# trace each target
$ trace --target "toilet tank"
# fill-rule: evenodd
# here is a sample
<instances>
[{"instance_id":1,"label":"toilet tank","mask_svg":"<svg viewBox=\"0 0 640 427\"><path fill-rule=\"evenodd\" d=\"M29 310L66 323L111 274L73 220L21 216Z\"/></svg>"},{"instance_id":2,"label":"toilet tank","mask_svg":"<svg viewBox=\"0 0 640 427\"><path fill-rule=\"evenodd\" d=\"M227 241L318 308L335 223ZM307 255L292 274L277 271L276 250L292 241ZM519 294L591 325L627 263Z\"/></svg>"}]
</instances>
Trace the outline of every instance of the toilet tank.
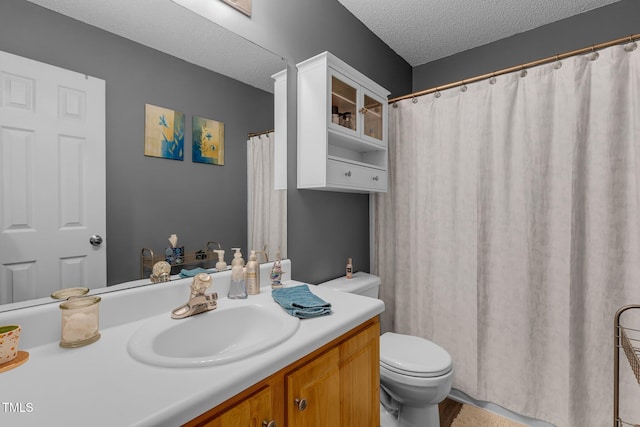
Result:
<instances>
[{"instance_id":1,"label":"toilet tank","mask_svg":"<svg viewBox=\"0 0 640 427\"><path fill-rule=\"evenodd\" d=\"M339 291L353 293L374 298L378 298L381 281L379 277L365 272L357 272L352 275L352 279L348 279L344 276L322 283L318 284L318 286L327 288Z\"/></svg>"}]
</instances>

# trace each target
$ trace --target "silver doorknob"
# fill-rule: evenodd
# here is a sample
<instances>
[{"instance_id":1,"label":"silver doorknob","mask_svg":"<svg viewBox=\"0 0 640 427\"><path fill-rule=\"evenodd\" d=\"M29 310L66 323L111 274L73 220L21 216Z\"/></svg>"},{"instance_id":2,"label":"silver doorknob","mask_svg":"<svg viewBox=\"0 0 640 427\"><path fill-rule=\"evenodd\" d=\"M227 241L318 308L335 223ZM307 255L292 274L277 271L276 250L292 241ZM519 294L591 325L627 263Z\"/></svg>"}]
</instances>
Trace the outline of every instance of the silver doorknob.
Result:
<instances>
[{"instance_id":1,"label":"silver doorknob","mask_svg":"<svg viewBox=\"0 0 640 427\"><path fill-rule=\"evenodd\" d=\"M90 244L93 246L100 246L103 241L102 237L99 235L92 235L90 238Z\"/></svg>"},{"instance_id":2,"label":"silver doorknob","mask_svg":"<svg viewBox=\"0 0 640 427\"><path fill-rule=\"evenodd\" d=\"M276 423L275 420L271 420L271 421L264 420L262 423L262 427L276 427Z\"/></svg>"},{"instance_id":3,"label":"silver doorknob","mask_svg":"<svg viewBox=\"0 0 640 427\"><path fill-rule=\"evenodd\" d=\"M373 179L374 181L378 181L379 179L379 177L378 176L374 176Z\"/></svg>"},{"instance_id":4,"label":"silver doorknob","mask_svg":"<svg viewBox=\"0 0 640 427\"><path fill-rule=\"evenodd\" d=\"M307 403L306 399L295 398L294 403L296 406L300 411L304 411L307 407Z\"/></svg>"},{"instance_id":5,"label":"silver doorknob","mask_svg":"<svg viewBox=\"0 0 640 427\"><path fill-rule=\"evenodd\" d=\"M349 171L345 173L345 176L350 177L351 177L352 174L351 171Z\"/></svg>"}]
</instances>

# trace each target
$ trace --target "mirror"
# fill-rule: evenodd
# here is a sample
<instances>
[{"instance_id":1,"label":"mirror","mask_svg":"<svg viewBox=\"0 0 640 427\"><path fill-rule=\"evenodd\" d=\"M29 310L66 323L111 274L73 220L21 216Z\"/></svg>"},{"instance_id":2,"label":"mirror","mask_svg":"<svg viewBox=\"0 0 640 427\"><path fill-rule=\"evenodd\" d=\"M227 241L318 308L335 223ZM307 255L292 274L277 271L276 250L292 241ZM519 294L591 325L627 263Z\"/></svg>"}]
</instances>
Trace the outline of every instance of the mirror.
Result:
<instances>
[{"instance_id":1,"label":"mirror","mask_svg":"<svg viewBox=\"0 0 640 427\"><path fill-rule=\"evenodd\" d=\"M209 241L221 242L226 252L225 259L230 264L232 247L245 247L247 240L247 179L246 142L248 134L274 128L273 74L286 68L286 62L280 57L167 0L67 2L48 0L9 0L0 3L0 50L102 79L106 82L106 217L107 285L113 285L139 279L141 250L147 247L159 252L168 246L167 237L176 233L186 250L202 250ZM185 152L183 161L148 157L143 154L145 104L157 105L183 112L185 116ZM195 116L224 122L225 165L213 165L193 162L191 156L191 120Z\"/></svg>"}]
</instances>

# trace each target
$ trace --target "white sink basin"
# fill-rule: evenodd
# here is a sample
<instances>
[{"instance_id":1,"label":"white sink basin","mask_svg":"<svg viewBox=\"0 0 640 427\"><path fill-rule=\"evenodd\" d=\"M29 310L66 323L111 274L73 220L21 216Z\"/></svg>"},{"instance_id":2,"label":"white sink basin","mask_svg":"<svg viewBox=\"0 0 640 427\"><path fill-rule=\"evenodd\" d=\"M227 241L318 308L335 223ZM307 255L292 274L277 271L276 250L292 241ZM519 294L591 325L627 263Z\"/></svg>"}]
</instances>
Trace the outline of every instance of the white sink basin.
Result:
<instances>
[{"instance_id":1,"label":"white sink basin","mask_svg":"<svg viewBox=\"0 0 640 427\"><path fill-rule=\"evenodd\" d=\"M128 351L130 355L141 362L162 367L203 367L233 362L268 349L284 341L293 335L299 327L299 319L289 315L277 305L248 304L223 307L187 318L178 320L170 318L170 313L150 320L134 333L128 343Z\"/></svg>"}]
</instances>

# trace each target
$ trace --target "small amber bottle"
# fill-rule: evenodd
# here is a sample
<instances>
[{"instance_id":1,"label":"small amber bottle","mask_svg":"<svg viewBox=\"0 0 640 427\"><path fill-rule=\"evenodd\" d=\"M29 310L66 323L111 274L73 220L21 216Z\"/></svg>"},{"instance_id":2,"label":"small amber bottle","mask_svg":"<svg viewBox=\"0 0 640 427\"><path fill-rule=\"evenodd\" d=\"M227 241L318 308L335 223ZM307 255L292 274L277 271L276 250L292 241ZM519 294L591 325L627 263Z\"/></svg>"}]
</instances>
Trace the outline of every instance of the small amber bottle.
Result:
<instances>
[{"instance_id":1,"label":"small amber bottle","mask_svg":"<svg viewBox=\"0 0 640 427\"><path fill-rule=\"evenodd\" d=\"M346 267L346 277L347 279L351 279L353 275L353 271L352 258L348 258L348 261Z\"/></svg>"}]
</instances>

